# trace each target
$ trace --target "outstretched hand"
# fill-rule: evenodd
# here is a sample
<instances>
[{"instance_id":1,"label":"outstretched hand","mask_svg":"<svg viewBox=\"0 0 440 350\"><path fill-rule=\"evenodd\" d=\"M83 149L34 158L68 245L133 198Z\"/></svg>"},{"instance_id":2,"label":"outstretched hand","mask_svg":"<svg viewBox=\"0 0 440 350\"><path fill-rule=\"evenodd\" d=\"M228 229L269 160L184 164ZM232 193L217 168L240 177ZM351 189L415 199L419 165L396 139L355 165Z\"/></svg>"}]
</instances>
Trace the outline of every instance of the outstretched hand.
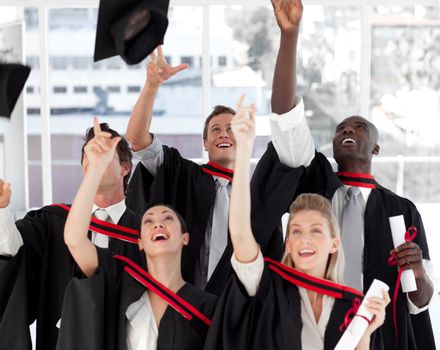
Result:
<instances>
[{"instance_id":1,"label":"outstretched hand","mask_svg":"<svg viewBox=\"0 0 440 350\"><path fill-rule=\"evenodd\" d=\"M168 64L163 53L162 46L158 46L156 50L151 53L150 57L151 59L147 67L147 84L152 87L157 88L163 83L179 72L188 68L190 66L187 64L180 64L173 67Z\"/></svg>"},{"instance_id":2,"label":"outstretched hand","mask_svg":"<svg viewBox=\"0 0 440 350\"><path fill-rule=\"evenodd\" d=\"M0 208L4 208L8 206L10 202L11 196L11 192L10 183L6 182L4 182L1 178L0 181Z\"/></svg>"},{"instance_id":3,"label":"outstretched hand","mask_svg":"<svg viewBox=\"0 0 440 350\"><path fill-rule=\"evenodd\" d=\"M298 28L302 17L303 10L303 6L301 0L272 0L272 3L277 22L281 30L286 31L290 31L294 30Z\"/></svg>"},{"instance_id":4,"label":"outstretched hand","mask_svg":"<svg viewBox=\"0 0 440 350\"><path fill-rule=\"evenodd\" d=\"M246 107L242 105L245 97L243 94L239 99L237 103L237 110L234 116L231 121L231 128L233 132L238 148L240 145L244 145L252 147L255 139L256 134L255 127L255 113L256 109L254 105L251 105Z\"/></svg>"},{"instance_id":5,"label":"outstretched hand","mask_svg":"<svg viewBox=\"0 0 440 350\"><path fill-rule=\"evenodd\" d=\"M117 145L121 139L120 137L114 137L113 139L111 133L107 132L101 131L100 125L98 120L95 116L93 120L94 126L94 137L88 142L84 148L85 155L85 159L87 162L87 167L92 166L101 170L105 170L112 160L114 155L115 151Z\"/></svg>"}]
</instances>

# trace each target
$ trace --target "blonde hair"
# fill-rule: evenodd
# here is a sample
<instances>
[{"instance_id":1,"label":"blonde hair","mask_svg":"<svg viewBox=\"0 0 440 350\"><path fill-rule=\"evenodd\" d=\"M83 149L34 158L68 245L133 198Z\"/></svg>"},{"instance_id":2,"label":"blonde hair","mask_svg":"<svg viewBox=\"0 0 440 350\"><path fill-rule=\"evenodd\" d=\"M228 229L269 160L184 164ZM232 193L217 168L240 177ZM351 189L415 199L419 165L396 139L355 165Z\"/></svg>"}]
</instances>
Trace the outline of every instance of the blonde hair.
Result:
<instances>
[{"instance_id":1,"label":"blonde hair","mask_svg":"<svg viewBox=\"0 0 440 350\"><path fill-rule=\"evenodd\" d=\"M330 234L332 238L338 238L340 241L340 232L338 224L332 210L331 203L324 197L320 195L307 193L308 194L302 194L296 198L296 200L290 205L289 212L289 217L286 232L286 239L288 238L290 222L297 213L304 210L313 210L318 212L327 219L330 227ZM326 271L325 278L334 282L341 283L342 281L343 253L341 246L335 253L329 255ZM281 263L291 267L295 267L292 258L286 249Z\"/></svg>"}]
</instances>

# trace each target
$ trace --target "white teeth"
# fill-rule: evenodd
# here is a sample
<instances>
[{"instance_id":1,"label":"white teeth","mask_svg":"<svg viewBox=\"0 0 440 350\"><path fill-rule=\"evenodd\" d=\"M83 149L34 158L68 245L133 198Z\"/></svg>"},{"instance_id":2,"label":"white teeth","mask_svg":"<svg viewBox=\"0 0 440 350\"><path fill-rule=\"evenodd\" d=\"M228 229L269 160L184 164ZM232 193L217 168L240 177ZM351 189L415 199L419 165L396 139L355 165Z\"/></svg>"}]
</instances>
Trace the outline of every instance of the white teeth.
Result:
<instances>
[{"instance_id":1,"label":"white teeth","mask_svg":"<svg viewBox=\"0 0 440 350\"><path fill-rule=\"evenodd\" d=\"M168 237L166 234L162 233L157 233L159 234L155 234L152 238L153 241L161 240L165 240L169 238Z\"/></svg>"},{"instance_id":2,"label":"white teeth","mask_svg":"<svg viewBox=\"0 0 440 350\"><path fill-rule=\"evenodd\" d=\"M316 252L310 249L304 249L300 251L299 252L300 255L305 254L312 254Z\"/></svg>"},{"instance_id":3,"label":"white teeth","mask_svg":"<svg viewBox=\"0 0 440 350\"><path fill-rule=\"evenodd\" d=\"M222 144L218 144L217 147L220 148L227 148L231 147L231 144L227 143L220 143Z\"/></svg>"},{"instance_id":4,"label":"white teeth","mask_svg":"<svg viewBox=\"0 0 440 350\"><path fill-rule=\"evenodd\" d=\"M356 141L354 139L350 138L346 138L342 140L341 144L352 143L356 143Z\"/></svg>"}]
</instances>

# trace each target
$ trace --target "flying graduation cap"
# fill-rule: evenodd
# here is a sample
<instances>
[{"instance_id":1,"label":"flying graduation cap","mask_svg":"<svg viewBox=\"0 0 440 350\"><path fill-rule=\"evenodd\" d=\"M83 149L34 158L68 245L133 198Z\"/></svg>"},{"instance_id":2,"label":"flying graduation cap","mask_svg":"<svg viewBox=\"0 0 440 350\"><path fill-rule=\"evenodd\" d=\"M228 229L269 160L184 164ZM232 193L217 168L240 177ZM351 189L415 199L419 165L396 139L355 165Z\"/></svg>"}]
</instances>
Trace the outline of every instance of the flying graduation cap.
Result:
<instances>
[{"instance_id":1,"label":"flying graduation cap","mask_svg":"<svg viewBox=\"0 0 440 350\"><path fill-rule=\"evenodd\" d=\"M10 118L13 110L30 73L31 69L30 67L21 64L15 63L0 63L0 116Z\"/></svg>"},{"instance_id":2,"label":"flying graduation cap","mask_svg":"<svg viewBox=\"0 0 440 350\"><path fill-rule=\"evenodd\" d=\"M94 62L118 55L128 64L136 64L142 61L146 57L159 45L163 43L163 39L168 25L168 20L167 16L169 5L169 0L100 0L95 43Z\"/></svg>"}]
</instances>

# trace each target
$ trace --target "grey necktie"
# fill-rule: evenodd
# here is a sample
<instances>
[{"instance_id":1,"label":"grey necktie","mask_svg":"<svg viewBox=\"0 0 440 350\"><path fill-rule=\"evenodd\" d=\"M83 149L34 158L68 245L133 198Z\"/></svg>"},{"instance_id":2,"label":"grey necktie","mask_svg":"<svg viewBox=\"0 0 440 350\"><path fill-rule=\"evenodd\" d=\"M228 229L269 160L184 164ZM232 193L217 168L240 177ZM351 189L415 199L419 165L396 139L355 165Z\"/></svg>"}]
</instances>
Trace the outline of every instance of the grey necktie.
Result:
<instances>
[{"instance_id":1,"label":"grey necktie","mask_svg":"<svg viewBox=\"0 0 440 350\"><path fill-rule=\"evenodd\" d=\"M229 202L229 196L227 188L229 181L226 179L218 177L216 181L217 188L213 212L212 229L210 241L207 280L209 280L217 265L227 245L228 239L228 224Z\"/></svg>"},{"instance_id":2,"label":"grey necktie","mask_svg":"<svg viewBox=\"0 0 440 350\"><path fill-rule=\"evenodd\" d=\"M345 258L344 275L344 283L347 285L359 290L362 290L362 274L363 270L362 266L363 254L363 239L364 229L363 206L363 200L359 187L351 187L347 190L348 200L343 210L342 225L342 241Z\"/></svg>"},{"instance_id":3,"label":"grey necktie","mask_svg":"<svg viewBox=\"0 0 440 350\"><path fill-rule=\"evenodd\" d=\"M95 231L93 235L92 233L92 243L101 248L108 248L108 241L109 241L107 236L99 233ZM105 208L99 208L95 210L94 215L97 219L104 221L108 221L107 220L109 216Z\"/></svg>"}]
</instances>

